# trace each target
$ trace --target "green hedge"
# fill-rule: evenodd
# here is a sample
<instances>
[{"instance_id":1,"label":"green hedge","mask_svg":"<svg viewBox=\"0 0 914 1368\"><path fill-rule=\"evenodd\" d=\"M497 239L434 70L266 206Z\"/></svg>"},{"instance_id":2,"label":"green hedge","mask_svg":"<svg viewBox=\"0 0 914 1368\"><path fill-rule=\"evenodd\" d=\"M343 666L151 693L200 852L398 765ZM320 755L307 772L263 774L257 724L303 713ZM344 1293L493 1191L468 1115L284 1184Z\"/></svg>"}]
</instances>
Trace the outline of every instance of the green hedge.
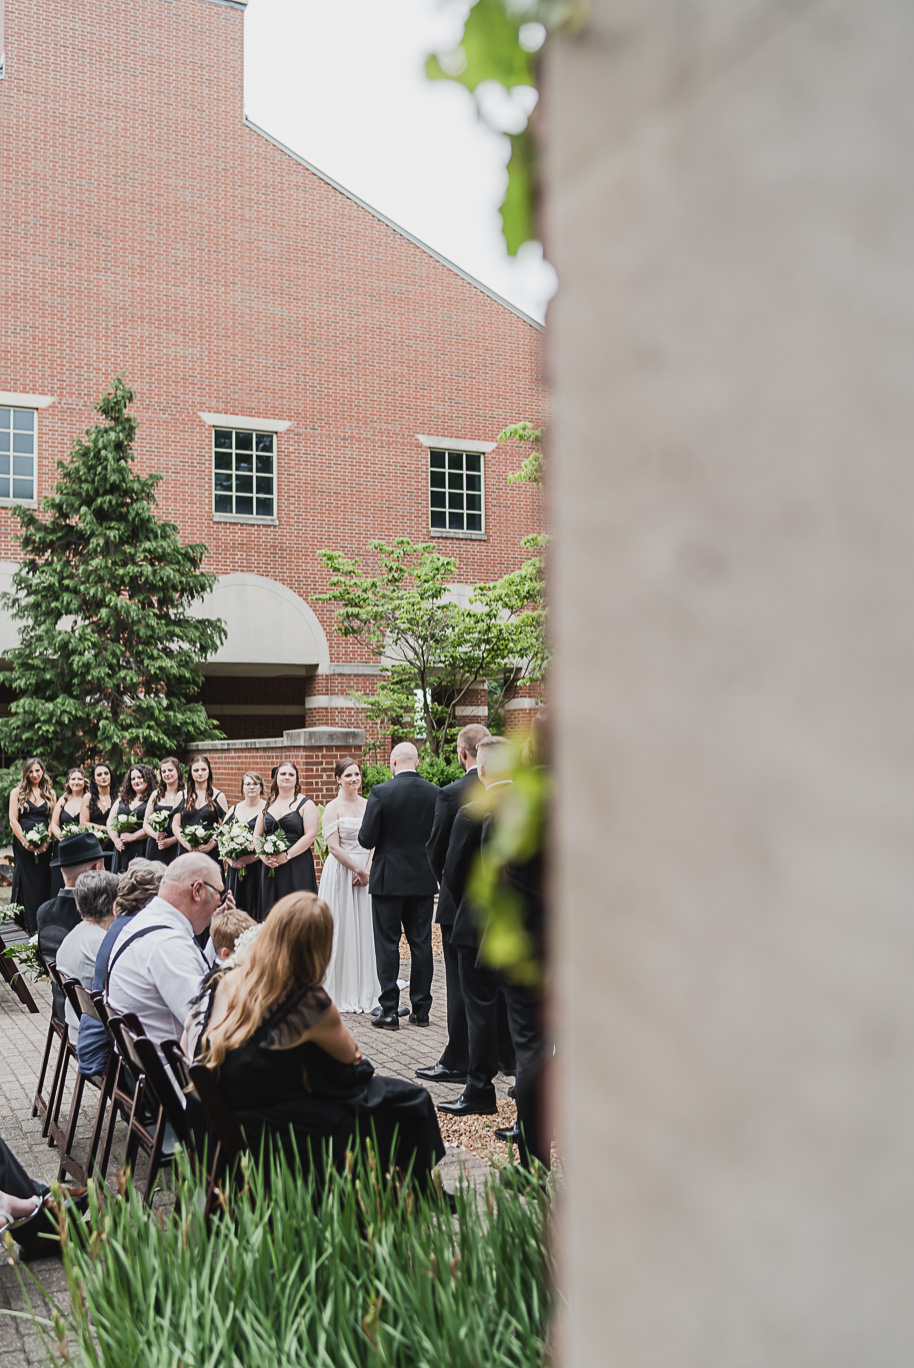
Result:
<instances>
[{"instance_id":1,"label":"green hedge","mask_svg":"<svg viewBox=\"0 0 914 1368\"><path fill-rule=\"evenodd\" d=\"M93 1188L90 1227L71 1225L62 1253L72 1309L42 1327L48 1364L60 1362L55 1352L66 1335L67 1363L77 1368L210 1368L276 1364L287 1368L535 1368L545 1362L551 1305L550 1193L547 1187L527 1186L514 1168L494 1175L482 1195L469 1186L458 1187L453 1215L441 1194L423 1195L410 1185L378 1176L377 1164L362 1161L325 1184L280 1161L275 1169L248 1156L242 1178L210 1223L204 1219L185 1155L178 1153L176 1214L147 1211L130 1183L123 1200L108 1198L102 1207Z\"/></svg>"},{"instance_id":2,"label":"green hedge","mask_svg":"<svg viewBox=\"0 0 914 1368\"><path fill-rule=\"evenodd\" d=\"M422 777L438 786L442 787L463 777L464 771L456 755L449 759L440 758L425 752L420 758L418 772ZM373 764L364 766L363 775L363 795L367 796L373 787L392 778L390 767L384 764Z\"/></svg>"}]
</instances>

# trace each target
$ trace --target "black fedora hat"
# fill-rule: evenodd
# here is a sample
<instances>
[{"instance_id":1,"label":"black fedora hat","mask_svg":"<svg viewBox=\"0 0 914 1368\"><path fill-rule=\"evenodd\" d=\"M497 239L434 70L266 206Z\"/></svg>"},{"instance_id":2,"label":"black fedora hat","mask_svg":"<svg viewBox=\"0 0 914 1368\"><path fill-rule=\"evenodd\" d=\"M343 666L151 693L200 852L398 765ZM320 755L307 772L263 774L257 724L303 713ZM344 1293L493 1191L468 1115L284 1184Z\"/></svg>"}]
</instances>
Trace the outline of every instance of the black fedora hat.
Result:
<instances>
[{"instance_id":1,"label":"black fedora hat","mask_svg":"<svg viewBox=\"0 0 914 1368\"><path fill-rule=\"evenodd\" d=\"M77 833L63 838L58 844L57 857L51 861L51 867L67 867L104 858L104 852L96 836L92 833Z\"/></svg>"}]
</instances>

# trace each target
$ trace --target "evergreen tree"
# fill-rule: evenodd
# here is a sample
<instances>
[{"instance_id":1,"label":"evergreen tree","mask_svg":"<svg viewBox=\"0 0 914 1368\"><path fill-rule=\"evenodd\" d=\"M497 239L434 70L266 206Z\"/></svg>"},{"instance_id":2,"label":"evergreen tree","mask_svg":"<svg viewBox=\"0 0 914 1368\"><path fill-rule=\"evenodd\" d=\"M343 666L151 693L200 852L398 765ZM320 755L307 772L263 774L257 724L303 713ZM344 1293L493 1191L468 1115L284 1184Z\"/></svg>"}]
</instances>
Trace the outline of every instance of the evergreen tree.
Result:
<instances>
[{"instance_id":1,"label":"evergreen tree","mask_svg":"<svg viewBox=\"0 0 914 1368\"><path fill-rule=\"evenodd\" d=\"M8 755L40 755L58 772L74 763L106 760L117 775L135 759L178 751L191 740L217 738L222 732L193 698L200 688L200 665L217 650L226 635L222 620L191 616L191 606L213 588L217 576L201 572L206 546L180 544L177 525L157 518L155 491L162 475L138 476L132 468L136 420L127 410L136 395L120 376L96 407L102 419L75 442L68 460L58 461L55 491L41 500L41 515L19 506L12 510L20 525L21 561L4 604L20 625L20 644L8 654L12 668L3 680L17 694L9 717L0 721L0 742Z\"/></svg>"}]
</instances>

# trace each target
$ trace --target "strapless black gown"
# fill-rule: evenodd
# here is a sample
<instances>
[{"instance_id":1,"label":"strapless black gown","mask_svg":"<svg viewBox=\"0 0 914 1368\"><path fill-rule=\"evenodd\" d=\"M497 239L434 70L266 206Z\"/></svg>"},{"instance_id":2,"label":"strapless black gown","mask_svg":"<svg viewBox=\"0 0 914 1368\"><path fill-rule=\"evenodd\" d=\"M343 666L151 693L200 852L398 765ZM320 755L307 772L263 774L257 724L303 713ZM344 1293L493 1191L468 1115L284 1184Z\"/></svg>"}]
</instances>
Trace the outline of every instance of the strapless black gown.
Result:
<instances>
[{"instance_id":1,"label":"strapless black gown","mask_svg":"<svg viewBox=\"0 0 914 1368\"><path fill-rule=\"evenodd\" d=\"M14 834L13 840L14 860L14 871L11 902L22 904L30 936L37 933L37 911L39 906L51 897L51 872L50 863L53 856L50 847L36 858L35 854L22 844ZM19 824L24 832L43 824L48 828L52 809L46 800L36 805L30 798L18 815Z\"/></svg>"},{"instance_id":2,"label":"strapless black gown","mask_svg":"<svg viewBox=\"0 0 914 1368\"><path fill-rule=\"evenodd\" d=\"M261 865L261 918L265 919L274 904L282 897L294 891L307 891L318 892L312 847L305 851L271 870L267 865ZM302 808L308 799L303 795L293 809L278 819L267 812L264 813L264 835L270 834L280 826L292 846L304 835Z\"/></svg>"},{"instance_id":3,"label":"strapless black gown","mask_svg":"<svg viewBox=\"0 0 914 1368\"><path fill-rule=\"evenodd\" d=\"M224 864L225 882L226 887L233 895L237 907L246 912L256 920L260 921L261 889L261 871L263 867L256 861L244 867L243 871ZM235 817L234 806L227 814L225 819L226 823L241 819ZM253 833L257 819L256 815L245 823Z\"/></svg>"},{"instance_id":4,"label":"strapless black gown","mask_svg":"<svg viewBox=\"0 0 914 1368\"><path fill-rule=\"evenodd\" d=\"M147 838L145 850L145 857L168 865L179 855L185 852L179 842L164 849L160 849L156 840ZM156 802L153 811L168 811L173 815L164 834L168 836L174 836L174 816L183 810L183 796L179 803L173 808L163 802Z\"/></svg>"}]
</instances>

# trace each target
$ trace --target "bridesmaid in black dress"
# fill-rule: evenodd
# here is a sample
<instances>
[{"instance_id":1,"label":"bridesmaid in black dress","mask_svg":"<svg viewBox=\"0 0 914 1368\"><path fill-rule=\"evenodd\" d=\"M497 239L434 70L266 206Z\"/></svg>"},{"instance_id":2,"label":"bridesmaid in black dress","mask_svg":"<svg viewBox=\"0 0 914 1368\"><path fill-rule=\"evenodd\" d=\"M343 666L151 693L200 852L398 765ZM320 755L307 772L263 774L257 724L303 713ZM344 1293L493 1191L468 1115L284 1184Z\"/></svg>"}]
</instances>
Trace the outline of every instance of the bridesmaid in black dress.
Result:
<instances>
[{"instance_id":1,"label":"bridesmaid in black dress","mask_svg":"<svg viewBox=\"0 0 914 1368\"><path fill-rule=\"evenodd\" d=\"M119 874L125 872L131 860L144 854L147 837L143 825L147 805L156 787L156 781L152 769L143 762L132 767L127 773L120 792L118 805L112 804L108 817L108 830L115 848L112 864L112 873ZM117 816L133 815L137 820L136 829L119 835L114 830L112 823Z\"/></svg>"},{"instance_id":2,"label":"bridesmaid in black dress","mask_svg":"<svg viewBox=\"0 0 914 1368\"><path fill-rule=\"evenodd\" d=\"M191 847L182 836L182 826L201 826L208 831L214 831L225 817L228 805L223 793L214 786L212 768L208 758L197 756L191 764L188 789L183 806L176 814L173 824L173 829L183 851L197 850L201 853L209 854L215 862L221 863L214 835L210 841L198 847Z\"/></svg>"},{"instance_id":3,"label":"bridesmaid in black dress","mask_svg":"<svg viewBox=\"0 0 914 1368\"><path fill-rule=\"evenodd\" d=\"M237 907L245 911L256 920L260 920L261 868L259 857L255 852L232 861L226 861L225 876L226 888L231 891ZM248 771L243 777L242 800L231 808L226 816L226 823L235 821L245 823L253 833L258 819L265 806L263 779L258 772Z\"/></svg>"},{"instance_id":4,"label":"bridesmaid in black dress","mask_svg":"<svg viewBox=\"0 0 914 1368\"><path fill-rule=\"evenodd\" d=\"M174 816L180 809L185 797L182 767L176 757L170 756L162 760L159 766L159 780L156 792L150 798L145 814L144 829L148 837L145 850L145 858L169 864L183 851L174 832ZM149 825L149 818L155 811L167 811L170 815L170 821L164 832L158 833Z\"/></svg>"},{"instance_id":5,"label":"bridesmaid in black dress","mask_svg":"<svg viewBox=\"0 0 914 1368\"><path fill-rule=\"evenodd\" d=\"M255 829L256 838L281 828L290 844L287 850L276 856L262 855L261 917L265 919L273 905L283 896L294 891L317 891L313 852L313 844L319 827L319 814L316 805L302 793L298 770L292 762L285 762L274 771L268 804L258 820Z\"/></svg>"},{"instance_id":6,"label":"bridesmaid in black dress","mask_svg":"<svg viewBox=\"0 0 914 1368\"><path fill-rule=\"evenodd\" d=\"M113 848L107 822L112 804L112 776L109 766L102 762L94 764L88 790L84 798L80 819L81 825L93 827L105 853L106 868L110 869L113 855Z\"/></svg>"},{"instance_id":7,"label":"bridesmaid in black dress","mask_svg":"<svg viewBox=\"0 0 914 1368\"><path fill-rule=\"evenodd\" d=\"M55 805L49 825L50 831L55 843L61 839L62 829L68 825L80 825L82 809L88 788L87 774L79 767L74 767L67 773L64 793ZM51 865L51 890L50 897L56 897L63 885L63 877L60 867Z\"/></svg>"},{"instance_id":8,"label":"bridesmaid in black dress","mask_svg":"<svg viewBox=\"0 0 914 1368\"><path fill-rule=\"evenodd\" d=\"M43 763L38 757L32 757L25 762L19 786L11 792L9 804L9 820L13 831L14 871L11 901L23 905L28 932L33 936L37 930L36 914L39 906L50 897L51 869L51 838L37 850L28 849L21 843L24 832L41 825L48 827L57 798Z\"/></svg>"}]
</instances>

